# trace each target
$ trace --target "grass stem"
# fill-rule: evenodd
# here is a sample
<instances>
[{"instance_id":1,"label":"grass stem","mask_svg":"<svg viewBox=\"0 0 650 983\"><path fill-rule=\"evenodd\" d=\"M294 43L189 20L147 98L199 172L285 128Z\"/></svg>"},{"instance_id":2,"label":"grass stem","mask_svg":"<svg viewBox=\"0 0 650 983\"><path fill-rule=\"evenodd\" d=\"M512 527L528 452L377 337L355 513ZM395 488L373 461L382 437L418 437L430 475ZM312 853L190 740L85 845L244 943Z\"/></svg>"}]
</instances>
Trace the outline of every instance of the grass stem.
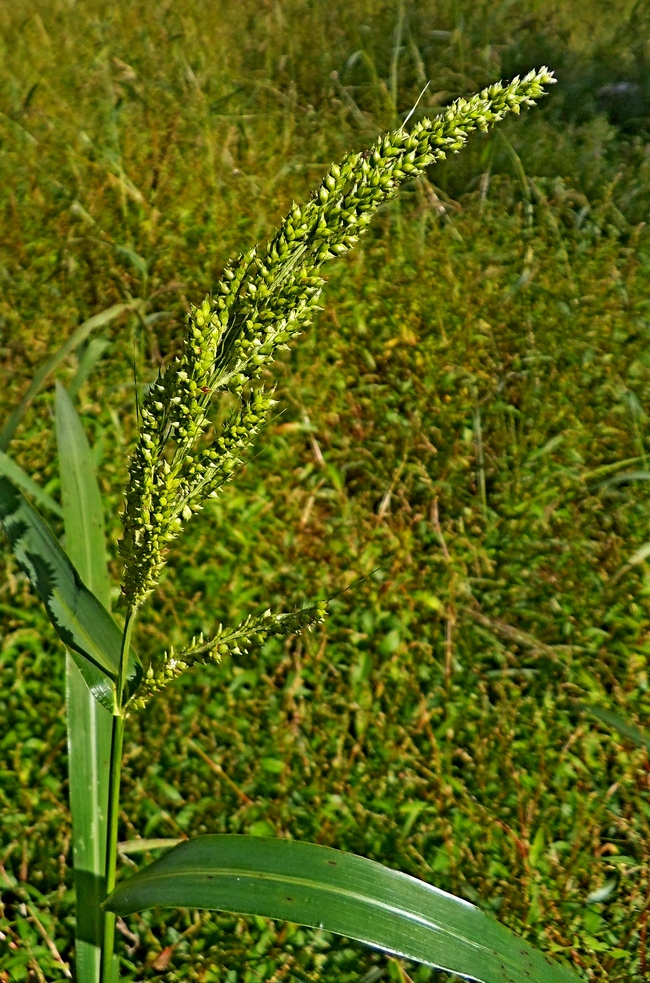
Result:
<instances>
[{"instance_id":1,"label":"grass stem","mask_svg":"<svg viewBox=\"0 0 650 983\"><path fill-rule=\"evenodd\" d=\"M121 767L125 717L123 707L123 692L131 637L136 611L136 606L129 606L126 612L116 696L116 712L113 717L109 786L107 851L106 860L106 896L108 897L115 887L117 854L119 806ZM105 916L101 966L101 983L115 983L114 962L115 914L108 912Z\"/></svg>"}]
</instances>

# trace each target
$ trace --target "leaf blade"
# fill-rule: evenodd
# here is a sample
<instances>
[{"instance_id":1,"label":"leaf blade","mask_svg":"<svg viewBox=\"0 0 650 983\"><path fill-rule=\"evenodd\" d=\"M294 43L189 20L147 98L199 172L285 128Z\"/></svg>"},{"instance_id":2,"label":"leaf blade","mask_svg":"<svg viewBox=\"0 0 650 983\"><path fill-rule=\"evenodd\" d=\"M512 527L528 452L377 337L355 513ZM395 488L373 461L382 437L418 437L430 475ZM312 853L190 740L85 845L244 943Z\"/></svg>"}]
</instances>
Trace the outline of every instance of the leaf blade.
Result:
<instances>
[{"instance_id":1,"label":"leaf blade","mask_svg":"<svg viewBox=\"0 0 650 983\"><path fill-rule=\"evenodd\" d=\"M92 338L89 342L80 360L74 377L67 390L70 399L74 399L81 387L87 379L95 365L101 358L106 350L111 347L111 343L108 339L101 338Z\"/></svg>"},{"instance_id":2,"label":"leaf blade","mask_svg":"<svg viewBox=\"0 0 650 983\"><path fill-rule=\"evenodd\" d=\"M222 834L202 836L183 842L137 874L117 886L105 904L105 908L123 916L155 905L221 909L282 919L331 931L386 951L486 983L518 983L523 977L530 983L578 983L575 973L546 957L472 905L416 879L360 857L313 844L284 840Z\"/></svg>"},{"instance_id":3,"label":"leaf blade","mask_svg":"<svg viewBox=\"0 0 650 983\"><path fill-rule=\"evenodd\" d=\"M62 518L63 512L61 506L49 495L8 455L0 450L0 473L10 478L16 485L29 494L42 506Z\"/></svg>"},{"instance_id":4,"label":"leaf blade","mask_svg":"<svg viewBox=\"0 0 650 983\"><path fill-rule=\"evenodd\" d=\"M53 626L71 653L95 696L108 709L113 709L114 682L118 673L121 643L121 630L101 603L85 586L48 525L9 478L0 475L0 519L19 564L30 580L31 586L44 604ZM136 685L142 667L131 649L129 675Z\"/></svg>"},{"instance_id":5,"label":"leaf blade","mask_svg":"<svg viewBox=\"0 0 650 983\"><path fill-rule=\"evenodd\" d=\"M113 721L112 714L95 698L75 661L68 652L66 662L66 692L70 803L72 819L73 859L77 914L75 934L77 983L99 983L104 929L104 916L100 906L105 894L108 793ZM97 481L93 455L80 419L68 393L57 379L55 403L55 420L67 553L83 582L106 608L110 609L110 591L101 496Z\"/></svg>"},{"instance_id":6,"label":"leaf blade","mask_svg":"<svg viewBox=\"0 0 650 983\"><path fill-rule=\"evenodd\" d=\"M615 730L633 743L650 751L650 734L646 731L642 730L619 715L602 707L582 703L584 704L580 704L582 710L590 714L598 719L604 724Z\"/></svg>"},{"instance_id":7,"label":"leaf blade","mask_svg":"<svg viewBox=\"0 0 650 983\"><path fill-rule=\"evenodd\" d=\"M10 415L0 432L0 450L6 451L27 410L53 370L60 364L74 348L83 342L94 330L107 324L127 310L132 310L135 305L131 302L116 304L100 312L83 322L54 354L44 361L38 369L22 400Z\"/></svg>"},{"instance_id":8,"label":"leaf blade","mask_svg":"<svg viewBox=\"0 0 650 983\"><path fill-rule=\"evenodd\" d=\"M72 822L73 861L77 919L75 933L77 983L99 983L103 934L103 915L99 904L105 895L106 873L106 827L112 715L92 694L81 672L68 651L66 661L66 702L68 729L69 793Z\"/></svg>"},{"instance_id":9,"label":"leaf blade","mask_svg":"<svg viewBox=\"0 0 650 983\"><path fill-rule=\"evenodd\" d=\"M107 561L103 509L92 452L81 422L72 402L61 382L57 379L56 386L55 409L56 429L67 552L70 559L82 580L108 611L110 607L110 584Z\"/></svg>"}]
</instances>

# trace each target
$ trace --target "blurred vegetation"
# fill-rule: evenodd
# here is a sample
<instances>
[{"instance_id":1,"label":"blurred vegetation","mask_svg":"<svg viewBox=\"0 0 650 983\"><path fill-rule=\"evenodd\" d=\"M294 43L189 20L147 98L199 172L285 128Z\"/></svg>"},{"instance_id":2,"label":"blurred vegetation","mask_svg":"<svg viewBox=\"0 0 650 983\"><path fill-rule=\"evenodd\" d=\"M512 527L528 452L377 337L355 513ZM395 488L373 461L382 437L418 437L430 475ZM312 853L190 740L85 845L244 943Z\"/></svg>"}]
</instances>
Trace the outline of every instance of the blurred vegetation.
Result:
<instances>
[{"instance_id":1,"label":"blurred vegetation","mask_svg":"<svg viewBox=\"0 0 650 983\"><path fill-rule=\"evenodd\" d=\"M19 0L0 6L1 413L8 416L41 363L84 319L116 302L140 298L139 310L103 329L103 357L79 391L79 405L101 467L116 584L121 491L135 434L133 364L142 383L177 349L187 303L204 298L229 255L267 236L293 199L303 200L331 162L405 117L430 79L416 114L434 113L457 95L546 62L560 79L546 102L432 171L380 215L360 249L332 270L321 318L275 368L281 399L278 416L236 482L192 524L140 626L136 644L143 653L260 609L337 595L323 632L268 645L259 656L184 677L128 725L121 837L173 837L222 831L293 836L345 848L390 864L476 902L541 947L567 960L591 980L647 980L650 816L648 750L579 708L592 703L642 726L647 721L650 600L648 484L629 475L647 472L650 389L650 246L645 228L650 201L649 2L493 2L389 0L241 0L237 3ZM7 554L0 592L3 733L0 739L0 980L64 980L74 926L66 763L62 648ZM229 915L150 911L121 925L123 978L211 981L423 981L443 978L318 932ZM59 493L50 389L37 398L9 451L53 496ZM69 358L59 376L69 383L88 348Z\"/></svg>"}]
</instances>

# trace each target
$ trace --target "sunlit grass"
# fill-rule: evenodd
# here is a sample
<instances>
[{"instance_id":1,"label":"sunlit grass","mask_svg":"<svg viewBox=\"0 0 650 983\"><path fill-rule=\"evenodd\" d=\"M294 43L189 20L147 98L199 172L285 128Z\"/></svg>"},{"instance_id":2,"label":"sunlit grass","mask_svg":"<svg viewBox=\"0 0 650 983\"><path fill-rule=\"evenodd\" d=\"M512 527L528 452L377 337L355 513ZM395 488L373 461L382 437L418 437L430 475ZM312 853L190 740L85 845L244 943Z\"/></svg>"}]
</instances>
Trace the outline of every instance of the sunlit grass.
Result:
<instances>
[{"instance_id":1,"label":"sunlit grass","mask_svg":"<svg viewBox=\"0 0 650 983\"><path fill-rule=\"evenodd\" d=\"M141 650L184 643L188 621L198 633L273 600L282 608L366 580L339 596L325 634L267 647L260 659L225 665L175 684L170 704L154 703L128 735L122 836L177 836L193 830L288 834L356 850L483 903L532 941L568 954L597 980L640 980L649 841L645 752L581 715L574 701L595 701L647 722L647 588L643 566L625 566L648 537L646 485L604 486L598 469L644 456L648 391L647 236L633 227L646 216L647 186L643 131L623 138L603 114L575 123L560 80L548 107L506 131L525 175L503 141L486 140L387 211L362 250L333 275L319 321L277 368L283 412L239 481L190 535L191 551L171 563L142 632ZM126 318L105 333L114 345L81 392L85 424L97 438L115 563L120 489L134 433L133 388L125 383L135 345L141 378L153 378L159 357L176 351L184 308L212 287L228 255L266 235L294 197L299 201L342 150L367 143L394 120L390 78L398 4L297 4L173 5L164 13L138 5L4 7L2 152L3 212L1 327L4 414L15 405L39 363L88 315L131 296L144 298L143 318ZM1 927L16 948L0 956L0 969L14 979L63 978L48 942L18 906L31 902L50 941L70 959L72 897L61 856L70 850L63 745L63 662L42 618L10 563L0 599L3 617L3 866L18 883L5 892ZM123 941L153 979L167 967L170 980L363 979L374 967L393 974L383 959L311 933L223 916L145 915L131 919ZM449 5L413 12L408 4L397 71L398 112L407 113L430 76L422 109L550 56L552 46L571 69L571 50L560 30L571 20L570 46L589 48L574 4L547 21L543 9L472 5L460 20ZM50 396L43 395L14 445L17 459L56 495L52 436L42 426ZM591 43L601 54L613 29L604 16Z\"/></svg>"}]
</instances>

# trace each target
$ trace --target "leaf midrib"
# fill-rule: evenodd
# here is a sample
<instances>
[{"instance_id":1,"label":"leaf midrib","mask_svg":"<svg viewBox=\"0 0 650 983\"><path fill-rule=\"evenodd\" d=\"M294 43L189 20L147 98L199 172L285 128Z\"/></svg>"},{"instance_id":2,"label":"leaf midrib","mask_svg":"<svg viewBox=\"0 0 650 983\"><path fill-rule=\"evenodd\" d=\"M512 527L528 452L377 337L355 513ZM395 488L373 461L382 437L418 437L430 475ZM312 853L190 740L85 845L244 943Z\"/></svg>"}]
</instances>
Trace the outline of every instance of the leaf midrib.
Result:
<instances>
[{"instance_id":1,"label":"leaf midrib","mask_svg":"<svg viewBox=\"0 0 650 983\"><path fill-rule=\"evenodd\" d=\"M317 881L293 875L285 875L258 873L243 871L239 868L224 868L214 872L170 871L147 875L147 882L141 882L143 888L154 882L191 877L206 879L233 877L255 881L264 880L272 883L299 886L322 893L327 893L337 896L344 896L355 902L362 902L367 905L378 908L392 914L397 914L426 928L432 929L454 941L459 941L476 949L478 953L487 951L508 961L508 957L489 946L482 943L477 943L463 935L443 927L425 917L406 910L402 908L352 890L323 884ZM123 886L125 893L129 888L128 880Z\"/></svg>"}]
</instances>

